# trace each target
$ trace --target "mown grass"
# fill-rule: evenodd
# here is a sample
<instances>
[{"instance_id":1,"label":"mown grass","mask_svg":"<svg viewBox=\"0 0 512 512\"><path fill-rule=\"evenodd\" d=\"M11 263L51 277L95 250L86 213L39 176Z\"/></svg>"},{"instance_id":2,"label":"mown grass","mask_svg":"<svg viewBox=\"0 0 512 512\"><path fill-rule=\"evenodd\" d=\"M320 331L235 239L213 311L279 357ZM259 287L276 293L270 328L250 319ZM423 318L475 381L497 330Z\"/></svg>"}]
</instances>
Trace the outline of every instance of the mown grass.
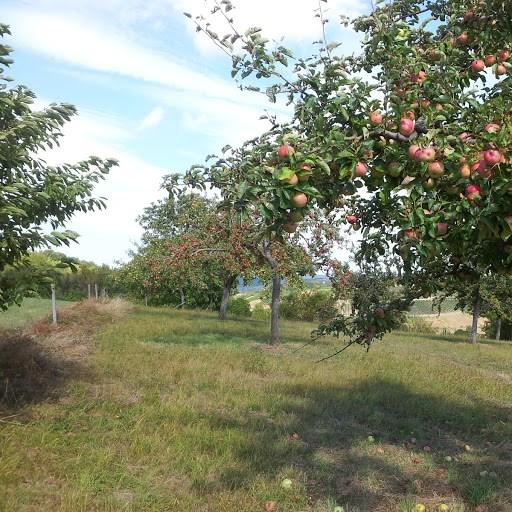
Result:
<instances>
[{"instance_id":1,"label":"mown grass","mask_svg":"<svg viewBox=\"0 0 512 512\"><path fill-rule=\"evenodd\" d=\"M42 317L51 315L51 303L50 299L34 298L25 298L20 306L13 305L6 311L0 311L0 327L8 329L21 328ZM62 301L58 300L58 310L70 304L68 301Z\"/></svg>"},{"instance_id":2,"label":"mown grass","mask_svg":"<svg viewBox=\"0 0 512 512\"><path fill-rule=\"evenodd\" d=\"M0 422L0 510L39 511L263 511L268 500L276 503L275 511L333 511L338 504L347 512L410 510L419 501L432 510L446 502L452 511L472 510L478 504L503 512L512 510L511 467L512 348L508 344L488 343L473 347L454 338L396 334L377 344L368 354L356 347L337 358L316 365L315 361L333 351L341 342L331 339L297 351L309 338L312 324L282 322L283 346L276 351L266 348L267 323L253 320L232 320L222 323L209 313L140 308L135 313L104 328L97 336L97 349L89 359L90 371L61 389L52 400L27 406ZM293 480L291 490L280 486L284 478Z\"/></svg>"}]
</instances>

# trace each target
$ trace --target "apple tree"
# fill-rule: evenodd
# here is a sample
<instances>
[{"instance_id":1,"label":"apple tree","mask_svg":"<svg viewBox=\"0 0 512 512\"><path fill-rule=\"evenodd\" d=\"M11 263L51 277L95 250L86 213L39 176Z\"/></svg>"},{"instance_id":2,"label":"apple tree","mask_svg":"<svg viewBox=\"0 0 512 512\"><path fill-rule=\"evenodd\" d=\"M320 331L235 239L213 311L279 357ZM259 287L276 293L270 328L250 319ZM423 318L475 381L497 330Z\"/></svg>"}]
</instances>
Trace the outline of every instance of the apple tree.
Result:
<instances>
[{"instance_id":1,"label":"apple tree","mask_svg":"<svg viewBox=\"0 0 512 512\"><path fill-rule=\"evenodd\" d=\"M359 230L363 239L359 251L359 260L373 261L391 251L402 258L405 279L428 268L432 261L443 262L448 273L469 272L477 277L507 273L512 266L512 163L510 149L512 139L512 87L511 70L512 24L508 3L501 0L480 1L454 0L395 0L377 5L371 12L350 22L342 17L341 22L362 35L361 53L345 57L336 42L321 41L314 55L298 58L288 49L265 38L262 29L237 30L232 2L215 3L211 16L222 16L229 26L227 35L215 35L203 17L193 18L198 30L203 30L232 60L232 73L246 89L266 94L273 103L283 98L294 107L292 121L280 126L274 119L271 130L245 145L239 168L236 203L258 208L277 237L298 216L318 207L335 210L345 216L348 224ZM345 335L366 346L396 325L402 311L414 297L414 287L407 287L405 296L380 306L385 314L375 316L376 303L352 318L337 318L321 332ZM317 16L323 28L327 22L321 4ZM478 289L474 299L474 308L481 299Z\"/></svg>"}]
</instances>

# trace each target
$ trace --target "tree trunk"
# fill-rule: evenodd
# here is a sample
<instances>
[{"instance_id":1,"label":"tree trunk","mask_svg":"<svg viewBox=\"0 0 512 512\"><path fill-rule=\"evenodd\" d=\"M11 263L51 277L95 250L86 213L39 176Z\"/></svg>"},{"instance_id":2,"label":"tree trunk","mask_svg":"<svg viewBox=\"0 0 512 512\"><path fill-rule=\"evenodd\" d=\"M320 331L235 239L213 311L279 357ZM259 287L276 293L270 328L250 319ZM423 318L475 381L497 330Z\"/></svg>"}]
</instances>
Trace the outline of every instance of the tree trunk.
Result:
<instances>
[{"instance_id":1,"label":"tree trunk","mask_svg":"<svg viewBox=\"0 0 512 512\"><path fill-rule=\"evenodd\" d=\"M183 289L184 288L180 288L179 290L180 294L180 308L184 308L185 302L185 295Z\"/></svg>"},{"instance_id":2,"label":"tree trunk","mask_svg":"<svg viewBox=\"0 0 512 512\"><path fill-rule=\"evenodd\" d=\"M502 318L498 318L496 322L496 341L500 341L501 335Z\"/></svg>"},{"instance_id":3,"label":"tree trunk","mask_svg":"<svg viewBox=\"0 0 512 512\"><path fill-rule=\"evenodd\" d=\"M270 240L264 240L262 247L259 248L260 252L267 263L272 270L273 279L272 280L271 318L271 332L270 345L279 345L279 316L281 287L281 277L278 271L278 263L271 254L270 249Z\"/></svg>"},{"instance_id":4,"label":"tree trunk","mask_svg":"<svg viewBox=\"0 0 512 512\"><path fill-rule=\"evenodd\" d=\"M470 341L473 345L477 343L478 321L480 316L481 306L481 300L480 291L477 289L477 293L473 308L473 319L471 332Z\"/></svg>"},{"instance_id":5,"label":"tree trunk","mask_svg":"<svg viewBox=\"0 0 512 512\"><path fill-rule=\"evenodd\" d=\"M224 279L223 288L223 294L221 303L219 311L219 320L226 320L228 307L228 303L230 295L231 288L234 280L233 276L230 276Z\"/></svg>"},{"instance_id":6,"label":"tree trunk","mask_svg":"<svg viewBox=\"0 0 512 512\"><path fill-rule=\"evenodd\" d=\"M273 276L272 287L271 312L271 337L270 344L275 345L279 344L279 313L280 305L281 283L281 277L276 271Z\"/></svg>"}]
</instances>

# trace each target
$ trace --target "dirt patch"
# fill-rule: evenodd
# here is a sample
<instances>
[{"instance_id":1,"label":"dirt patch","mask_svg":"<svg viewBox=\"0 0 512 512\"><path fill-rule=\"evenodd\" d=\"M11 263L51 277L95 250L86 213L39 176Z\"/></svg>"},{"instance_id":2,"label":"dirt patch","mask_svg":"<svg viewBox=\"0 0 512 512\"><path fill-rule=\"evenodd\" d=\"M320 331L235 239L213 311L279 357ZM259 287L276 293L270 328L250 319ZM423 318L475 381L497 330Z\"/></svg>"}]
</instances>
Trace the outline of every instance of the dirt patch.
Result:
<instances>
[{"instance_id":1,"label":"dirt patch","mask_svg":"<svg viewBox=\"0 0 512 512\"><path fill-rule=\"evenodd\" d=\"M86 361L94 346L94 337L96 332L102 325L128 313L133 306L123 301L82 301L71 306L61 312L58 325L53 325L47 318L37 321L23 331L8 330L0 331L0 411L11 411L28 403L42 400L48 397L70 377L84 376L88 374Z\"/></svg>"}]
</instances>

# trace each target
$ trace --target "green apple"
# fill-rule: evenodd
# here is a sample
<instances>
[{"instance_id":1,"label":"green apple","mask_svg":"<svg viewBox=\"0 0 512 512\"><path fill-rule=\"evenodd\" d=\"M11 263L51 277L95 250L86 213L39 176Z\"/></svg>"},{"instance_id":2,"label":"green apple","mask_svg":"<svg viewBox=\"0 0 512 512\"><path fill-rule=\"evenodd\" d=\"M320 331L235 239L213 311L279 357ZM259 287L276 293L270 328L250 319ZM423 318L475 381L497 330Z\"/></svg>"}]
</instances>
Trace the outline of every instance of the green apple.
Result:
<instances>
[{"instance_id":1,"label":"green apple","mask_svg":"<svg viewBox=\"0 0 512 512\"><path fill-rule=\"evenodd\" d=\"M291 479L284 479L281 483L281 487L285 489L291 489L293 483Z\"/></svg>"}]
</instances>

